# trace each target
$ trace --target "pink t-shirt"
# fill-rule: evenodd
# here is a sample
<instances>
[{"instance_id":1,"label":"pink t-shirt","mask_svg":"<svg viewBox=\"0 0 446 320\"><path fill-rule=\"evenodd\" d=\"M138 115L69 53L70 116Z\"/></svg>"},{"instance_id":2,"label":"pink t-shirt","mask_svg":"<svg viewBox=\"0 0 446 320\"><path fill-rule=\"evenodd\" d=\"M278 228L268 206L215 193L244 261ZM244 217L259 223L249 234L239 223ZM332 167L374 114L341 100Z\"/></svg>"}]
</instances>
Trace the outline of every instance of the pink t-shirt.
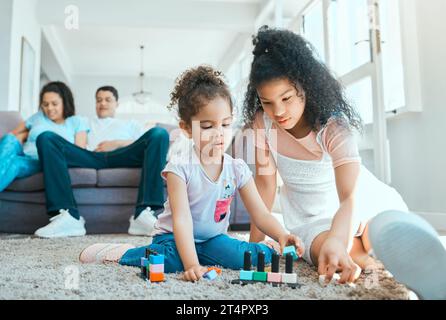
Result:
<instances>
[{"instance_id":1,"label":"pink t-shirt","mask_svg":"<svg viewBox=\"0 0 446 320\"><path fill-rule=\"evenodd\" d=\"M321 142L322 146L332 159L334 169L345 164L355 162L361 163L356 137L353 132L347 128L337 123L336 119L329 119L326 126L322 129L321 136ZM321 160L323 155L323 150L317 140L317 132L311 131L307 136L300 139L295 138L292 134L278 126L273 122L271 129L277 129L277 146L274 141L270 141L272 149L284 156L298 160L311 161ZM256 146L269 150L268 144L266 143L264 131L265 127L263 116L263 112L258 112L253 125L254 129L262 129L256 136Z\"/></svg>"}]
</instances>

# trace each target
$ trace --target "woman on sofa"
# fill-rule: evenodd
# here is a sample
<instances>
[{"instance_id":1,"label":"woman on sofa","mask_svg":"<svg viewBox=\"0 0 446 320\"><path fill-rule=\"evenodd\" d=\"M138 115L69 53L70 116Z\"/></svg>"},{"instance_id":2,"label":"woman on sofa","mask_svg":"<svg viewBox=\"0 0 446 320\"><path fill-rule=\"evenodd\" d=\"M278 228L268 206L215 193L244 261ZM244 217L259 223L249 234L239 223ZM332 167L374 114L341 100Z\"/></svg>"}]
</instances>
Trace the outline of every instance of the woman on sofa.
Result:
<instances>
[{"instance_id":1,"label":"woman on sofa","mask_svg":"<svg viewBox=\"0 0 446 320\"><path fill-rule=\"evenodd\" d=\"M69 87L65 84L61 82L50 82L43 87L40 93L39 111L26 120L19 124L12 132L5 135L0 141L0 193L12 182L17 178L24 178L33 175L41 170L36 144L37 137L42 133L46 131L54 132L71 142L84 149L87 144L87 133L89 130L87 122L80 117L75 115L75 106L73 96Z\"/></svg>"}]
</instances>

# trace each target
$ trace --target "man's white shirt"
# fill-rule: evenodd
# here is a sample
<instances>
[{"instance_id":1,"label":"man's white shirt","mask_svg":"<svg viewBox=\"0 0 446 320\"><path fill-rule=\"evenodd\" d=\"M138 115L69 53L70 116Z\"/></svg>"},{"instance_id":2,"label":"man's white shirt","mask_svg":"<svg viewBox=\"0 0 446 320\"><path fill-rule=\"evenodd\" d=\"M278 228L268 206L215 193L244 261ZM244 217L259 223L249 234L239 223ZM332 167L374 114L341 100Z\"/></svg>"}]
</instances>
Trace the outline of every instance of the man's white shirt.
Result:
<instances>
[{"instance_id":1,"label":"man's white shirt","mask_svg":"<svg viewBox=\"0 0 446 320\"><path fill-rule=\"evenodd\" d=\"M97 118L90 120L90 130L88 134L88 144L87 149L91 151L95 150L99 144L105 141L118 140L137 140L144 132L143 127L137 121L129 120L125 120L113 118Z\"/></svg>"}]
</instances>

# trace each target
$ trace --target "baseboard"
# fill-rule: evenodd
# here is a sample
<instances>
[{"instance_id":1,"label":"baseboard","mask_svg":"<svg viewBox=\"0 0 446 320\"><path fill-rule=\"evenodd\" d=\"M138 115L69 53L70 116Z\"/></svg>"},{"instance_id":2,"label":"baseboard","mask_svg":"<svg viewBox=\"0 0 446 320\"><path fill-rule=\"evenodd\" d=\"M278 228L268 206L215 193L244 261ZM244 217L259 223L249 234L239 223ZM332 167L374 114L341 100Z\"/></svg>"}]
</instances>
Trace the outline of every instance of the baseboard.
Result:
<instances>
[{"instance_id":1,"label":"baseboard","mask_svg":"<svg viewBox=\"0 0 446 320\"><path fill-rule=\"evenodd\" d=\"M442 232L446 232L446 213L442 213L422 212L415 212L415 213L429 222L437 231Z\"/></svg>"},{"instance_id":2,"label":"baseboard","mask_svg":"<svg viewBox=\"0 0 446 320\"><path fill-rule=\"evenodd\" d=\"M231 224L229 227L229 231L250 231L250 224L248 223L244 224Z\"/></svg>"}]
</instances>

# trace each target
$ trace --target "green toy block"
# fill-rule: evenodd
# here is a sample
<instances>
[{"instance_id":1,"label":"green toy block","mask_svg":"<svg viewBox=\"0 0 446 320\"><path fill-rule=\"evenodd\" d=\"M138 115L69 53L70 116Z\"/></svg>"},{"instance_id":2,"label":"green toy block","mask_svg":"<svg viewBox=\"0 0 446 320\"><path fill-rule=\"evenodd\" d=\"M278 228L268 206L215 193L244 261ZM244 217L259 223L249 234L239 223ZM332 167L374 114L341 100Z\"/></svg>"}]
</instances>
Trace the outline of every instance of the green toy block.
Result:
<instances>
[{"instance_id":1,"label":"green toy block","mask_svg":"<svg viewBox=\"0 0 446 320\"><path fill-rule=\"evenodd\" d=\"M240 270L240 280L247 280L252 281L253 279L253 277L254 271Z\"/></svg>"},{"instance_id":2,"label":"green toy block","mask_svg":"<svg viewBox=\"0 0 446 320\"><path fill-rule=\"evenodd\" d=\"M296 251L294 246L287 246L289 247L285 247L283 251L283 255L284 257L289 253L291 253L293 257L293 260L297 260L298 258Z\"/></svg>"},{"instance_id":3,"label":"green toy block","mask_svg":"<svg viewBox=\"0 0 446 320\"><path fill-rule=\"evenodd\" d=\"M267 280L267 272L254 272L253 276L253 280L256 281L266 282Z\"/></svg>"}]
</instances>

